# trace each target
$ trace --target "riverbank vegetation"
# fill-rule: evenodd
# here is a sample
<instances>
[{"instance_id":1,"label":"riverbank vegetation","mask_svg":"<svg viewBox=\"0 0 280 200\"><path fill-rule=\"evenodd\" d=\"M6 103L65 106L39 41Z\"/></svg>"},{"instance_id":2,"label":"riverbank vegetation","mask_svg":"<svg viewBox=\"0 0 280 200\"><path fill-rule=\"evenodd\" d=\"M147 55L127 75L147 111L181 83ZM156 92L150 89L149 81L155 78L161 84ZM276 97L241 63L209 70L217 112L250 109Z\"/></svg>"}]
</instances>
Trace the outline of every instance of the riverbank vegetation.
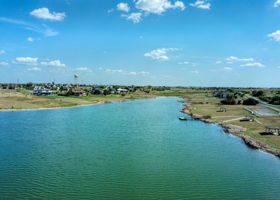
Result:
<instances>
[{"instance_id":1,"label":"riverbank vegetation","mask_svg":"<svg viewBox=\"0 0 280 200\"><path fill-rule=\"evenodd\" d=\"M211 121L224 124L240 126L246 129L242 134L249 136L263 143L268 145L274 149L280 152L280 137L277 132L273 133L268 133L265 131L267 126L280 127L280 110L278 106L274 107L258 100L255 95L253 96L255 89L231 89L230 93L226 89L221 91L228 93L222 97L217 95L217 91L206 90L197 92L198 93L189 94L186 102L191 102L191 108L190 112L197 115L201 115L211 119ZM278 91L271 90L265 89L263 94L272 94L279 95ZM228 99L232 99L236 102L240 101L240 103L225 103ZM237 95L231 95L235 93L240 93ZM230 98L227 96L230 95Z\"/></svg>"},{"instance_id":2,"label":"riverbank vegetation","mask_svg":"<svg viewBox=\"0 0 280 200\"><path fill-rule=\"evenodd\" d=\"M119 93L116 89L110 90L105 86L99 86L98 89L99 92L91 92L81 93L81 95L71 94L67 94L67 92L56 94L52 93L51 95L40 95L34 94L34 90L29 90L25 88L8 89L0 89L0 111L7 110L39 109L46 108L50 108L69 107L95 104L118 101L122 101L140 99L152 98L160 96L183 96L185 93L185 89L180 88L158 87L144 86L146 87L137 87L115 86L117 88L122 88ZM97 91L96 87L82 86L78 86L84 91ZM117 91L112 93L107 91ZM131 90L125 88L127 88L134 88ZM109 88L114 88L114 87L110 86Z\"/></svg>"}]
</instances>

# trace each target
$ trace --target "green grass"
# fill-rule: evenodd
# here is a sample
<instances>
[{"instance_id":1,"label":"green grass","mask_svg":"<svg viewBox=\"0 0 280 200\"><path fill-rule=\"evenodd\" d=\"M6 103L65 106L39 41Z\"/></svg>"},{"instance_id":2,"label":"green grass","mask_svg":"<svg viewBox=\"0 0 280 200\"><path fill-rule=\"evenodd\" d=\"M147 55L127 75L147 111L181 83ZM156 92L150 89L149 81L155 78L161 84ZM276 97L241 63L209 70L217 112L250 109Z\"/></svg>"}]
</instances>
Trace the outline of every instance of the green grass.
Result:
<instances>
[{"instance_id":1,"label":"green grass","mask_svg":"<svg viewBox=\"0 0 280 200\"><path fill-rule=\"evenodd\" d=\"M47 97L39 96L41 97L31 95L32 91L22 89L16 90L0 90L0 109L32 109L45 108L68 107L82 105L87 105L115 101L119 101L139 99L151 98L159 96L182 96L186 94L186 90L174 88L174 89L162 91L151 91L148 93L142 91L138 91L131 93L126 94L125 96L118 94L114 94L103 96L105 95L99 95L77 96L45 96Z\"/></svg>"},{"instance_id":2,"label":"green grass","mask_svg":"<svg viewBox=\"0 0 280 200\"><path fill-rule=\"evenodd\" d=\"M207 115L213 117L211 118L218 122L223 122L227 120L236 119L244 116L250 114L249 112L244 109L244 107L248 107L254 110L260 106L254 106L232 105L223 105L227 110L227 112L217 112L220 106L218 104L220 101L220 99L213 97L206 93L197 92L199 93L195 93L189 94L188 100L192 102L205 102L205 98L208 100L208 104L192 104L192 113L198 114L206 116ZM247 129L244 134L252 137L267 144L276 149L280 150L280 136L270 135L261 135L261 133L265 131L265 127L269 125L274 125L280 127L280 117L255 117L261 124L254 122L240 122L240 120L236 120L225 123L236 125L243 127Z\"/></svg>"}]
</instances>

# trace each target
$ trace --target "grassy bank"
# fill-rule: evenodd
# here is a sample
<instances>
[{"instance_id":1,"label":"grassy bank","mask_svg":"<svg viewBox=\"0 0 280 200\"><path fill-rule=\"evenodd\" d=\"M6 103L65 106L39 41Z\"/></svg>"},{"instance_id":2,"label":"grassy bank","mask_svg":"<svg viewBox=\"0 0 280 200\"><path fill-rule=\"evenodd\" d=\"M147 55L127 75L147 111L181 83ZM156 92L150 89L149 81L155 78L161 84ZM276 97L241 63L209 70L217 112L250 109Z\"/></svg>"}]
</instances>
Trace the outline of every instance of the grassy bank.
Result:
<instances>
[{"instance_id":1,"label":"grassy bank","mask_svg":"<svg viewBox=\"0 0 280 200\"><path fill-rule=\"evenodd\" d=\"M12 110L33 109L52 108L69 107L87 105L102 103L108 102L121 101L140 99L152 98L162 96L182 96L187 92L183 89L177 88L173 88L173 89L161 91L156 91L152 90L148 93L143 91L138 91L130 93L123 95L119 94L103 95L74 96L47 96L45 97L41 96L37 96L31 95L31 92L27 90L0 90L0 110Z\"/></svg>"},{"instance_id":2,"label":"grassy bank","mask_svg":"<svg viewBox=\"0 0 280 200\"><path fill-rule=\"evenodd\" d=\"M265 109L261 106L256 106L234 105L224 105L221 107L226 108L226 112L219 112L221 106L219 105L220 99L212 96L211 92L205 91L203 92L199 91L196 93L188 94L188 98L186 101L192 103L191 113L196 114L210 117L210 118L218 123L231 124L236 125L247 129L242 134L247 135L259 141L263 142L271 147L275 149L280 150L280 136L275 135L265 134L265 127L271 125L280 127L280 117L260 117L254 116L254 121L252 122L247 121L243 122L239 120L244 118L245 115L252 115L244 108L248 108L252 110Z\"/></svg>"}]
</instances>

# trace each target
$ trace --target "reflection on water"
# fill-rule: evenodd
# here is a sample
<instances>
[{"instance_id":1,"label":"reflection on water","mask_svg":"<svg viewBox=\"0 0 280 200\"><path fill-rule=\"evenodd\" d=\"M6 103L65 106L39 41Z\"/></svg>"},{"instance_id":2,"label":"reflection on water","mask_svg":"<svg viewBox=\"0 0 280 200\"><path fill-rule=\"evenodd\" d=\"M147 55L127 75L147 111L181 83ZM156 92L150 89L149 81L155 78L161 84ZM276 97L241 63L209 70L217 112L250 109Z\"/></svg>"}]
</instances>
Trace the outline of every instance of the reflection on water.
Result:
<instances>
[{"instance_id":1,"label":"reflection on water","mask_svg":"<svg viewBox=\"0 0 280 200\"><path fill-rule=\"evenodd\" d=\"M177 118L183 115L179 112L182 107L177 98L158 98L149 100L143 100L86 107L56 110L14 112L0 113L0 199L279 199L280 193L280 160L270 155L247 148L240 139L225 134L220 127L203 123L198 121L181 121Z\"/></svg>"}]
</instances>

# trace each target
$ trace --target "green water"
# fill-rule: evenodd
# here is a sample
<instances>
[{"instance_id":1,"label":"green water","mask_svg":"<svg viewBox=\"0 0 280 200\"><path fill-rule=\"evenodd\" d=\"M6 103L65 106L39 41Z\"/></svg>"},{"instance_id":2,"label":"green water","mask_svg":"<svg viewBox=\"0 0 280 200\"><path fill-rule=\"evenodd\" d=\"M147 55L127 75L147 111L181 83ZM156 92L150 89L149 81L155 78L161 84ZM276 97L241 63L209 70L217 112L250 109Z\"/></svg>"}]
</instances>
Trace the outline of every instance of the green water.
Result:
<instances>
[{"instance_id":1,"label":"green water","mask_svg":"<svg viewBox=\"0 0 280 200\"><path fill-rule=\"evenodd\" d=\"M180 111L182 107L177 98L158 98L153 99L66 109L38 111L8 112L0 113L0 199L134 199L243 199L280 199L280 159L259 151L253 150L245 146L241 140L237 138L224 133L220 127L203 123L198 121L179 121Z\"/></svg>"}]
</instances>

